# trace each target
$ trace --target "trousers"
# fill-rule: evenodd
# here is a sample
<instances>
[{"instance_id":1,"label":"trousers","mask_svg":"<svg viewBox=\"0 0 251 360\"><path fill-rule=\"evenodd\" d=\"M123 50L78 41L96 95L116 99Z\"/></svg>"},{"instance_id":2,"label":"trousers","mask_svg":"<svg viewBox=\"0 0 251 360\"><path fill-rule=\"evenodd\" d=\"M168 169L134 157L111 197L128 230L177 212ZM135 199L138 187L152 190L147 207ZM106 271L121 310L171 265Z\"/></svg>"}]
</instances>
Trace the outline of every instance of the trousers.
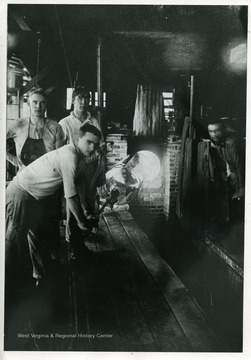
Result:
<instances>
[{"instance_id":1,"label":"trousers","mask_svg":"<svg viewBox=\"0 0 251 360\"><path fill-rule=\"evenodd\" d=\"M6 216L5 251L5 268L6 280L9 278L18 276L23 273L29 264L27 264L27 259L31 260L31 265L34 278L39 278L46 275L46 271L49 260L49 254L46 237L48 222L47 211L48 205L43 200L39 201L37 200L27 192L21 188L13 180L8 186L6 190Z\"/></svg>"}]
</instances>

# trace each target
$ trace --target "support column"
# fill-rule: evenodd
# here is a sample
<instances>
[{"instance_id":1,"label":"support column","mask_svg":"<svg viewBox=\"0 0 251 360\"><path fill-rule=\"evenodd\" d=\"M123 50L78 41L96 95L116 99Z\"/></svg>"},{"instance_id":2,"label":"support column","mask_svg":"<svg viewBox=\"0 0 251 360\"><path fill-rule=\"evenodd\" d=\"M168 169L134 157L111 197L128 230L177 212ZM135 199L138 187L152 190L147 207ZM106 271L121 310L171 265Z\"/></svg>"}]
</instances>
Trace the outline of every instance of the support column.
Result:
<instances>
[{"instance_id":1,"label":"support column","mask_svg":"<svg viewBox=\"0 0 251 360\"><path fill-rule=\"evenodd\" d=\"M103 100L102 81L102 72L101 53L101 40L100 36L98 40L97 51L97 84L98 102L98 107L100 107L100 109L103 105ZM98 117L101 124L101 111L98 111Z\"/></svg>"}]
</instances>

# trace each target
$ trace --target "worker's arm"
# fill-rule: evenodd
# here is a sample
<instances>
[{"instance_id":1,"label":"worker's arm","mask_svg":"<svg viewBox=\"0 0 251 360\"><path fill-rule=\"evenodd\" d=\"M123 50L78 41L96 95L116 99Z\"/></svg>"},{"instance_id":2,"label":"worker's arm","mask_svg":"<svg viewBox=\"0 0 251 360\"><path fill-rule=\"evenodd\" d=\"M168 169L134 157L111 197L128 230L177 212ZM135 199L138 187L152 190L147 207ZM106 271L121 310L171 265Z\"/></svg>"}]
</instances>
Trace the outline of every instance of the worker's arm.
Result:
<instances>
[{"instance_id":1,"label":"worker's arm","mask_svg":"<svg viewBox=\"0 0 251 360\"><path fill-rule=\"evenodd\" d=\"M10 162L12 165L17 166L18 166L18 164L17 157L9 152L7 150L6 152L6 160Z\"/></svg>"},{"instance_id":2,"label":"worker's arm","mask_svg":"<svg viewBox=\"0 0 251 360\"><path fill-rule=\"evenodd\" d=\"M74 216L80 229L82 230L86 230L85 222L86 218L85 217L79 201L78 195L76 195L72 197L66 199L66 201L70 210Z\"/></svg>"},{"instance_id":3,"label":"worker's arm","mask_svg":"<svg viewBox=\"0 0 251 360\"><path fill-rule=\"evenodd\" d=\"M8 139L12 139L14 138L17 125L17 121L8 121L7 124L7 130L6 137L7 143L6 156L6 160L10 162L12 165L17 166L18 166L18 163L16 155L13 155L9 150L9 149Z\"/></svg>"},{"instance_id":4,"label":"worker's arm","mask_svg":"<svg viewBox=\"0 0 251 360\"><path fill-rule=\"evenodd\" d=\"M55 149L57 149L65 145L66 143L67 145L67 137L64 132L63 129L63 128L59 123L56 129L55 142Z\"/></svg>"}]
</instances>

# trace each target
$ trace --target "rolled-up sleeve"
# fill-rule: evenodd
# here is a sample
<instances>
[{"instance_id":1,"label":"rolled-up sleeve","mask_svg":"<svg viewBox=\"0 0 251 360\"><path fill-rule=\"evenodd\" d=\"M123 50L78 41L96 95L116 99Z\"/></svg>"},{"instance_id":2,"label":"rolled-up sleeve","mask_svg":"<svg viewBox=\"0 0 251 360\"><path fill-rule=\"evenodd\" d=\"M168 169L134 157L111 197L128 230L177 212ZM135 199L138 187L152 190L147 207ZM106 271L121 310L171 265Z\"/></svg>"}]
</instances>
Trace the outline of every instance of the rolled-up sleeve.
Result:
<instances>
[{"instance_id":1,"label":"rolled-up sleeve","mask_svg":"<svg viewBox=\"0 0 251 360\"><path fill-rule=\"evenodd\" d=\"M66 198L70 198L76 195L77 193L77 189L75 183L76 176L77 170L77 156L72 153L68 154L70 153L64 154L66 153L62 152L60 158L60 168L63 181L64 193L64 197Z\"/></svg>"}]
</instances>

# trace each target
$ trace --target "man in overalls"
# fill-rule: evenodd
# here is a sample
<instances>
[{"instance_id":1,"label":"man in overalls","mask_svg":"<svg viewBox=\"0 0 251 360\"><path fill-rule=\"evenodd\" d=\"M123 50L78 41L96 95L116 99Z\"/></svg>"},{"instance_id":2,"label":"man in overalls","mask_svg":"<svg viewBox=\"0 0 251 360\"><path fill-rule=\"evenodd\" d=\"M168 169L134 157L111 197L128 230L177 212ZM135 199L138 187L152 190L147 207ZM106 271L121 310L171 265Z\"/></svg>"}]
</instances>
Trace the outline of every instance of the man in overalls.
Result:
<instances>
[{"instance_id":1,"label":"man in overalls","mask_svg":"<svg viewBox=\"0 0 251 360\"><path fill-rule=\"evenodd\" d=\"M30 117L23 118L8 122L7 127L7 139L13 139L15 143L16 155L14 155L7 151L7 160L18 167L19 172L32 162L46 153L59 148L64 145L64 134L60 125L56 122L45 117L47 106L47 95L42 88L36 88L31 90L29 94L28 103L30 110ZM53 199L48 199L48 212L50 212L51 218L48 224L44 224L48 231L46 237L51 250L51 255L53 258L57 256L60 238L59 225L59 215L60 199L59 195L54 195ZM28 236L33 236L29 231Z\"/></svg>"}]
</instances>

